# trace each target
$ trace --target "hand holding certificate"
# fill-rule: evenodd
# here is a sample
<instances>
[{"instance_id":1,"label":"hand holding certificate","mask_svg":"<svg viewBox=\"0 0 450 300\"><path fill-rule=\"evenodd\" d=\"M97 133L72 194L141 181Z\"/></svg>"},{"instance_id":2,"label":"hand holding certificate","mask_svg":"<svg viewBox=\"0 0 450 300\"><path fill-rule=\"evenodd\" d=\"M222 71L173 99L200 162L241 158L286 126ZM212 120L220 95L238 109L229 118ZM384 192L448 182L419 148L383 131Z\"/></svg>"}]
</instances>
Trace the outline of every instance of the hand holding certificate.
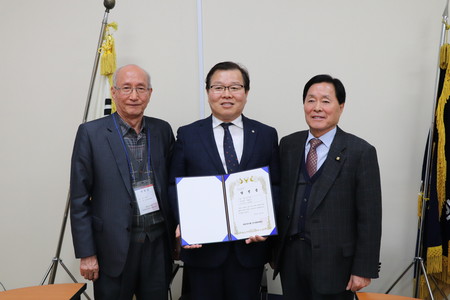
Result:
<instances>
[{"instance_id":1,"label":"hand holding certificate","mask_svg":"<svg viewBox=\"0 0 450 300\"><path fill-rule=\"evenodd\" d=\"M277 233L275 221L268 167L262 168L224 175L213 176L177 178L177 189L181 229L182 245L211 243L246 239L250 242L266 240L261 236L273 235Z\"/></svg>"}]
</instances>

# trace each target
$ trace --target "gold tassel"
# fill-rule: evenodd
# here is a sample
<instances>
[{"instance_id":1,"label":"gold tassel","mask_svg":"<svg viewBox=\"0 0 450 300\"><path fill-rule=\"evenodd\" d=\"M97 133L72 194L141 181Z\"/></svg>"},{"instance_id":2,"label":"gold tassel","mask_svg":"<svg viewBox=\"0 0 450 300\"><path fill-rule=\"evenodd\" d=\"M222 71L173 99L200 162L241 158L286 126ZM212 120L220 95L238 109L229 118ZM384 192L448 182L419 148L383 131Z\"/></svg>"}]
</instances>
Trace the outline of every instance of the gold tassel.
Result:
<instances>
[{"instance_id":1,"label":"gold tassel","mask_svg":"<svg viewBox=\"0 0 450 300\"><path fill-rule=\"evenodd\" d=\"M109 76L113 74L116 69L116 59L115 42L114 38L110 32L111 27L116 30L118 29L117 23L114 22L107 25L105 31L105 35L102 46L99 50L102 54L100 64L100 74L105 76Z\"/></svg>"},{"instance_id":2,"label":"gold tassel","mask_svg":"<svg viewBox=\"0 0 450 300\"><path fill-rule=\"evenodd\" d=\"M427 259L426 263L427 265L427 270L429 274L442 272L442 246L440 245L441 246L432 247L428 247L427 250Z\"/></svg>"},{"instance_id":3,"label":"gold tassel","mask_svg":"<svg viewBox=\"0 0 450 300\"><path fill-rule=\"evenodd\" d=\"M443 274L445 271L445 278L442 280L450 284L450 261L448 258L448 256L442 256L443 266ZM447 250L448 248L448 253L450 253L450 241L448 241Z\"/></svg>"},{"instance_id":4,"label":"gold tassel","mask_svg":"<svg viewBox=\"0 0 450 300\"><path fill-rule=\"evenodd\" d=\"M113 74L116 68L116 59L115 46L114 39L112 35L108 34L106 37L104 42L102 46L102 52L100 64L100 74L103 75L108 76Z\"/></svg>"},{"instance_id":5,"label":"gold tassel","mask_svg":"<svg viewBox=\"0 0 450 300\"><path fill-rule=\"evenodd\" d=\"M450 68L447 68L444 80L444 82L441 94L439 98L438 103L436 110L436 126L438 134L437 155L437 168L436 189L438 201L439 217L440 219L443 206L445 201L446 195L446 189L445 185L446 181L447 164L445 154L445 144L446 140L444 118L444 111L447 100L450 96Z\"/></svg>"},{"instance_id":6,"label":"gold tassel","mask_svg":"<svg viewBox=\"0 0 450 300\"><path fill-rule=\"evenodd\" d=\"M447 42L441 47L445 47L447 49L445 49L443 54L446 55L445 61L446 59L446 64L445 68L441 68L443 69L447 69L448 65L450 61L450 46Z\"/></svg>"},{"instance_id":7,"label":"gold tassel","mask_svg":"<svg viewBox=\"0 0 450 300\"><path fill-rule=\"evenodd\" d=\"M441 69L447 69L448 63L448 44L445 44L441 46L440 51L440 56L439 54L440 59L440 63L439 65Z\"/></svg>"},{"instance_id":8,"label":"gold tassel","mask_svg":"<svg viewBox=\"0 0 450 300\"><path fill-rule=\"evenodd\" d=\"M432 274L429 278L433 277L435 285L431 285L433 290L434 299L439 300L446 299L439 293L437 293L438 288L439 289L446 294L449 294L450 275L450 269L448 257L442 256L442 273L436 273ZM424 296L420 299L429 299L431 298L428 291L428 288L424 279L424 277L422 277L420 288L421 290L420 296ZM450 241L447 246L450 251Z\"/></svg>"},{"instance_id":9,"label":"gold tassel","mask_svg":"<svg viewBox=\"0 0 450 300\"><path fill-rule=\"evenodd\" d=\"M448 264L448 257L444 256L442 258L442 266L443 264L442 272L440 278L440 280L448 284L450 283L450 279L449 275L450 267Z\"/></svg>"},{"instance_id":10,"label":"gold tassel","mask_svg":"<svg viewBox=\"0 0 450 300\"><path fill-rule=\"evenodd\" d=\"M449 57L450 53L449 44L447 43L448 37L448 31L450 28L450 27L447 23L443 21L444 24L446 25L445 28L444 42L440 49L440 53L439 58L440 60L439 65L441 69L447 69L448 63L450 61Z\"/></svg>"},{"instance_id":11,"label":"gold tassel","mask_svg":"<svg viewBox=\"0 0 450 300\"><path fill-rule=\"evenodd\" d=\"M99 52L101 52L100 67L100 74L108 77L108 79L110 86L113 86L113 75L117 67L116 64L116 57L115 42L114 38L110 32L110 27L117 31L118 27L117 23L113 22L106 25L105 34L103 42ZM114 101L112 101L111 106L111 113L114 113L116 110L116 106Z\"/></svg>"},{"instance_id":12,"label":"gold tassel","mask_svg":"<svg viewBox=\"0 0 450 300\"><path fill-rule=\"evenodd\" d=\"M444 20L445 30L444 43L440 50L440 66L442 69L446 69L442 90L438 100L438 104L436 110L436 126L438 133L437 158L437 183L436 185L438 201L439 217L440 218L446 195L446 189L445 185L446 181L447 164L445 154L445 144L446 140L444 120L444 108L450 96L450 69L448 65L450 61L450 46L448 43L448 31L450 27Z\"/></svg>"},{"instance_id":13,"label":"gold tassel","mask_svg":"<svg viewBox=\"0 0 450 300\"><path fill-rule=\"evenodd\" d=\"M424 275L421 275L419 281L419 295L420 299L426 299L426 298L429 294L426 283Z\"/></svg>"}]
</instances>

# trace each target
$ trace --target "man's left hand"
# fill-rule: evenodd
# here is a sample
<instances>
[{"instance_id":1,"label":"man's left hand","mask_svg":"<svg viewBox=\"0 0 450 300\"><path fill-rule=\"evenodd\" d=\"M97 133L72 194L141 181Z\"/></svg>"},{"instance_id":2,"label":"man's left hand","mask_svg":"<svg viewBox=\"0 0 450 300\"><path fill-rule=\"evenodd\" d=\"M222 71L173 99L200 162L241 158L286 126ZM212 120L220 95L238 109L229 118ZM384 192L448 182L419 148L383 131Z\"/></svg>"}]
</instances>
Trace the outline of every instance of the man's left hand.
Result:
<instances>
[{"instance_id":1,"label":"man's left hand","mask_svg":"<svg viewBox=\"0 0 450 300\"><path fill-rule=\"evenodd\" d=\"M353 292L359 291L361 289L367 286L371 283L371 279L369 278L360 277L355 275L351 275L350 279L346 288L346 290L350 290Z\"/></svg>"}]
</instances>

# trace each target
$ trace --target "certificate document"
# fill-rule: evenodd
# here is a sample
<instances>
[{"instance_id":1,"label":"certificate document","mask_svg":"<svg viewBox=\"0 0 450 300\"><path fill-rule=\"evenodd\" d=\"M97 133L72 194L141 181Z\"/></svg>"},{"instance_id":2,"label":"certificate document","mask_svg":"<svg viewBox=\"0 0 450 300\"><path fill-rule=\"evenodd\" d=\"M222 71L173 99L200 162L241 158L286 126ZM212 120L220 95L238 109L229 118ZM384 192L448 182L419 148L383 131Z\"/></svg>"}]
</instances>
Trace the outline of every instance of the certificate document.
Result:
<instances>
[{"instance_id":1,"label":"certificate document","mask_svg":"<svg viewBox=\"0 0 450 300\"><path fill-rule=\"evenodd\" d=\"M265 236L277 234L272 198L271 187L268 167L255 169L226 175L195 177L181 177L176 179L178 199L182 245L222 242L244 239L256 235Z\"/></svg>"}]
</instances>

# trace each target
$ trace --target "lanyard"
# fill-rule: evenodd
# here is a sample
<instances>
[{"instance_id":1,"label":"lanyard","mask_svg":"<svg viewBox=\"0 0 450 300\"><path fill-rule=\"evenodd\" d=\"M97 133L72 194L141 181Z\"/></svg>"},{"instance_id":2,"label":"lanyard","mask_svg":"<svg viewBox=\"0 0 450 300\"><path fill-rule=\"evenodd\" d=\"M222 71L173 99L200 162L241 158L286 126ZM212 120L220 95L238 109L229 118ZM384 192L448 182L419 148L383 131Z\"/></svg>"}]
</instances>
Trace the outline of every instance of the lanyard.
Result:
<instances>
[{"instance_id":1,"label":"lanyard","mask_svg":"<svg viewBox=\"0 0 450 300\"><path fill-rule=\"evenodd\" d=\"M115 126L118 134L123 146L127 160L130 175L133 183L136 181L134 175L132 171L131 162L124 140L123 135L120 130L116 120L116 113L112 115L114 122ZM147 156L148 172L150 172L150 163L150 138L149 131L147 128L146 132L147 136Z\"/></svg>"}]
</instances>

